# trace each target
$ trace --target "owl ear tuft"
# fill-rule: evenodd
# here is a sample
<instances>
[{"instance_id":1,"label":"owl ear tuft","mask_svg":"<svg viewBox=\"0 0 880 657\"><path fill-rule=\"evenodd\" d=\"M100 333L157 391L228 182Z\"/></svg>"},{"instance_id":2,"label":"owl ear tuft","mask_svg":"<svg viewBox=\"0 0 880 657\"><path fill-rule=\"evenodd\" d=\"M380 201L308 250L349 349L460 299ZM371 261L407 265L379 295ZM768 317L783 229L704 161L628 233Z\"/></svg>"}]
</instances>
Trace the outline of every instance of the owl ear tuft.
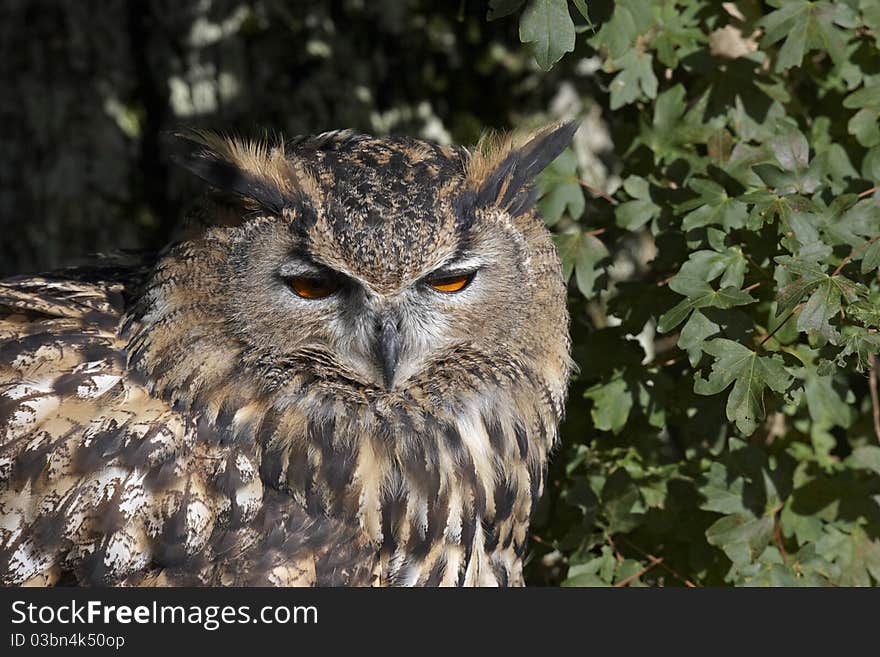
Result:
<instances>
[{"instance_id":1,"label":"owl ear tuft","mask_svg":"<svg viewBox=\"0 0 880 657\"><path fill-rule=\"evenodd\" d=\"M490 136L480 140L466 167L467 186L475 192L475 205L480 206L496 206L504 209L516 217L535 203L535 191L529 188L536 176L557 157L568 146L580 124L574 121L548 127L526 138Z\"/></svg>"},{"instance_id":2,"label":"owl ear tuft","mask_svg":"<svg viewBox=\"0 0 880 657\"><path fill-rule=\"evenodd\" d=\"M192 131L175 135L183 148L171 158L178 164L217 189L237 195L274 214L280 214L287 209L301 206L308 196L316 191L317 185L305 169L294 160L288 160L285 156L283 142L273 147L264 141L253 141L202 131Z\"/></svg>"}]
</instances>

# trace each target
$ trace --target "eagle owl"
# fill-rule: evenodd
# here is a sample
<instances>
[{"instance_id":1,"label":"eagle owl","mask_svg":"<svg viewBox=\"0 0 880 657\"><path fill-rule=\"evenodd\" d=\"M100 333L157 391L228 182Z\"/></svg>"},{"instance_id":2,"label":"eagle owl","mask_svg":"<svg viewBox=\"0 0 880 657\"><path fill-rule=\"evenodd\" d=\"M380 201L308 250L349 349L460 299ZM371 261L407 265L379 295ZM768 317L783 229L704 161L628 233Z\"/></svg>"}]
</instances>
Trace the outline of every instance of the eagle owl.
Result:
<instances>
[{"instance_id":1,"label":"eagle owl","mask_svg":"<svg viewBox=\"0 0 880 657\"><path fill-rule=\"evenodd\" d=\"M0 582L6 585L521 585L530 514L543 488L547 460L563 412L570 365L565 286L552 240L534 208L534 177L571 142L575 124L551 126L530 136L484 139L475 149L449 148L410 138L376 138L340 130L272 145L197 132L187 136L181 163L210 185L190 227L158 254L0 282Z\"/></svg>"}]
</instances>

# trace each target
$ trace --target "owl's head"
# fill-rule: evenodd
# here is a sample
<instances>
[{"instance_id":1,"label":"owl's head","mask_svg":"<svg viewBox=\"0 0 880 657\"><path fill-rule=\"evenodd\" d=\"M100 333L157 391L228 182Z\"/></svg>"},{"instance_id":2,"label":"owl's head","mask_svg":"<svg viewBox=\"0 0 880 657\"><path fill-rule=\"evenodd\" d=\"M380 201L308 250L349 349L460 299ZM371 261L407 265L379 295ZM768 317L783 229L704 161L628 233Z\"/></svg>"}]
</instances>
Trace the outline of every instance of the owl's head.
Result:
<instances>
[{"instance_id":1,"label":"owl's head","mask_svg":"<svg viewBox=\"0 0 880 657\"><path fill-rule=\"evenodd\" d=\"M182 323L184 349L165 364L176 370L200 345L248 370L258 385L278 386L294 376L302 383L364 394L373 399L418 389L454 389L453 379L501 380L517 371L544 380L567 375L567 316L559 264L548 233L534 211L533 178L569 144L577 125L570 123L551 127L529 136L484 139L473 151L448 148L412 138L378 138L336 131L272 146L200 133L187 137L191 148L181 163L222 194L202 210L211 226L196 238L171 247L165 257L166 279L174 283L174 293L163 281L162 264L147 298L147 320L175 309L198 306L197 316ZM200 378L190 363L182 373L164 375L171 387Z\"/></svg>"}]
</instances>

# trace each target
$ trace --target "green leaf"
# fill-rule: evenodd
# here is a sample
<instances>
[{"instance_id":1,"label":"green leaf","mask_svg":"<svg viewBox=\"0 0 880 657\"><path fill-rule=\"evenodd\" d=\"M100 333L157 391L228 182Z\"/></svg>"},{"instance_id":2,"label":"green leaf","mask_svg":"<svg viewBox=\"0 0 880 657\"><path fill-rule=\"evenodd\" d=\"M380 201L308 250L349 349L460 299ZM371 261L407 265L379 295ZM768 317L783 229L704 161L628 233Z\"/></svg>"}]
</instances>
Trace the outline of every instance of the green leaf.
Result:
<instances>
[{"instance_id":1,"label":"green leaf","mask_svg":"<svg viewBox=\"0 0 880 657\"><path fill-rule=\"evenodd\" d=\"M850 533L841 532L835 528L829 528L829 532L817 542L817 551L836 563L840 569L840 576L837 583L841 586L871 586L873 577L874 583L880 583L880 541L870 538L861 527L854 527Z\"/></svg>"},{"instance_id":2,"label":"green leaf","mask_svg":"<svg viewBox=\"0 0 880 657\"><path fill-rule=\"evenodd\" d=\"M880 475L880 447L872 445L868 445L855 448L846 461L851 465L851 467L870 470L879 475Z\"/></svg>"},{"instance_id":3,"label":"green leaf","mask_svg":"<svg viewBox=\"0 0 880 657\"><path fill-rule=\"evenodd\" d=\"M797 324L798 330L817 334L826 340L836 344L840 334L831 326L830 321L841 309L841 296L839 288L829 278L822 282L812 294L798 317Z\"/></svg>"},{"instance_id":4,"label":"green leaf","mask_svg":"<svg viewBox=\"0 0 880 657\"><path fill-rule=\"evenodd\" d=\"M581 563L575 563L569 569L566 580L562 582L562 586L580 587L595 586L609 586L617 566L615 557L612 552L607 546L603 546L602 555Z\"/></svg>"},{"instance_id":5,"label":"green leaf","mask_svg":"<svg viewBox=\"0 0 880 657\"><path fill-rule=\"evenodd\" d=\"M530 45L537 64L545 71L550 69L566 53L574 50L576 32L569 12L567 0L531 0L520 18L519 33L522 42Z\"/></svg>"},{"instance_id":6,"label":"green leaf","mask_svg":"<svg viewBox=\"0 0 880 657\"><path fill-rule=\"evenodd\" d=\"M870 147L880 144L880 126L877 125L880 118L878 112L872 109L861 109L852 117L848 123L848 130L863 146Z\"/></svg>"},{"instance_id":7,"label":"green leaf","mask_svg":"<svg viewBox=\"0 0 880 657\"><path fill-rule=\"evenodd\" d=\"M706 303L702 303L703 299L685 299L679 303L660 317L658 323L658 332L662 334L667 333L677 326L687 318L695 308L703 307L710 304Z\"/></svg>"},{"instance_id":8,"label":"green leaf","mask_svg":"<svg viewBox=\"0 0 880 657\"><path fill-rule=\"evenodd\" d=\"M583 213L585 206L583 190L579 182L576 157L571 149L567 149L552 162L539 177L538 186L541 196L538 205L539 210L546 223L551 226L557 223L565 213L575 220L579 219Z\"/></svg>"},{"instance_id":9,"label":"green leaf","mask_svg":"<svg viewBox=\"0 0 880 657\"><path fill-rule=\"evenodd\" d=\"M839 426L845 429L851 425L851 410L845 399L833 386L834 376L820 376L815 368L805 368L806 379L804 385L804 391L808 409L811 417L815 422L825 427Z\"/></svg>"},{"instance_id":10,"label":"green leaf","mask_svg":"<svg viewBox=\"0 0 880 657\"><path fill-rule=\"evenodd\" d=\"M846 309L847 316L863 324L869 328L880 328L880 305L868 298L862 299L848 305Z\"/></svg>"},{"instance_id":11,"label":"green leaf","mask_svg":"<svg viewBox=\"0 0 880 657\"><path fill-rule=\"evenodd\" d=\"M776 257L776 262L780 264L785 276L792 281L782 288L777 296L777 316L786 316L793 311L803 298L818 286L820 282L828 278L824 267L814 260L802 258L794 258L787 256Z\"/></svg>"},{"instance_id":12,"label":"green leaf","mask_svg":"<svg viewBox=\"0 0 880 657\"><path fill-rule=\"evenodd\" d=\"M860 0L859 5L865 26L874 31L875 42L879 45L878 38L880 35L880 5L874 0Z\"/></svg>"},{"instance_id":13,"label":"green leaf","mask_svg":"<svg viewBox=\"0 0 880 657\"><path fill-rule=\"evenodd\" d=\"M591 414L595 427L600 430L611 431L617 435L626 423L633 404L633 399L626 382L621 377L606 384L598 384L585 391L584 397L592 400L594 404Z\"/></svg>"},{"instance_id":14,"label":"green leaf","mask_svg":"<svg viewBox=\"0 0 880 657\"><path fill-rule=\"evenodd\" d=\"M692 310L710 306L724 309L752 303L756 300L747 292L733 287L728 287L715 291L707 283L702 290L693 289L694 295L681 302L661 316L658 322L658 332L665 333L674 328L688 317Z\"/></svg>"},{"instance_id":15,"label":"green leaf","mask_svg":"<svg viewBox=\"0 0 880 657\"><path fill-rule=\"evenodd\" d=\"M748 214L746 203L730 198L723 187L713 181L697 178L690 180L689 186L700 194L698 198L691 200L676 207L676 212L697 208L684 217L681 228L686 231L710 225L720 225L729 230L744 227Z\"/></svg>"},{"instance_id":16,"label":"green leaf","mask_svg":"<svg viewBox=\"0 0 880 657\"><path fill-rule=\"evenodd\" d=\"M601 272L598 264L608 256L608 250L598 238L585 232L572 232L555 235L554 238L563 267L563 278L567 282L574 271L578 288L586 298L591 298L594 294L595 283Z\"/></svg>"},{"instance_id":17,"label":"green leaf","mask_svg":"<svg viewBox=\"0 0 880 657\"><path fill-rule=\"evenodd\" d=\"M702 350L705 340L719 331L720 327L708 319L701 311L694 311L683 328L678 341L677 346L687 351L690 363L693 367L699 362L702 356Z\"/></svg>"},{"instance_id":18,"label":"green leaf","mask_svg":"<svg viewBox=\"0 0 880 657\"><path fill-rule=\"evenodd\" d=\"M871 243L864 251L862 258L860 270L863 275L868 273L880 267L880 239Z\"/></svg>"},{"instance_id":19,"label":"green leaf","mask_svg":"<svg viewBox=\"0 0 880 657\"><path fill-rule=\"evenodd\" d=\"M800 254L804 247L810 247L820 241L818 226L820 222L817 216L810 213L792 212L787 217L787 222L802 248L797 249Z\"/></svg>"},{"instance_id":20,"label":"green leaf","mask_svg":"<svg viewBox=\"0 0 880 657\"><path fill-rule=\"evenodd\" d=\"M806 48L807 36L807 29L808 25L807 21L797 21L793 27L780 50L775 69L778 73L794 66L800 66Z\"/></svg>"},{"instance_id":21,"label":"green leaf","mask_svg":"<svg viewBox=\"0 0 880 657\"><path fill-rule=\"evenodd\" d=\"M819 187L820 181L816 168L809 165L809 147L805 137L800 131L789 126L772 140L770 147L778 166L768 163L758 163L752 167L753 171L770 187L779 195L802 194L811 194Z\"/></svg>"},{"instance_id":22,"label":"green leaf","mask_svg":"<svg viewBox=\"0 0 880 657\"><path fill-rule=\"evenodd\" d=\"M743 568L758 558L772 537L774 522L772 516L764 516L757 518L750 513L738 513L722 517L706 530L706 538L709 544L720 547L737 568Z\"/></svg>"},{"instance_id":23,"label":"green leaf","mask_svg":"<svg viewBox=\"0 0 880 657\"><path fill-rule=\"evenodd\" d=\"M620 0L614 3L614 10L610 19L604 23L598 32L589 42L594 48L607 51L609 59L616 59L623 56L630 48L639 36L647 31L653 23L652 7L642 0Z\"/></svg>"},{"instance_id":24,"label":"green leaf","mask_svg":"<svg viewBox=\"0 0 880 657\"><path fill-rule=\"evenodd\" d=\"M653 70L653 57L647 53L632 50L613 62L613 67L620 70L610 84L611 97L610 102L610 107L613 111L644 97L651 99L657 96L658 82Z\"/></svg>"},{"instance_id":25,"label":"green leaf","mask_svg":"<svg viewBox=\"0 0 880 657\"><path fill-rule=\"evenodd\" d=\"M678 293L690 297L698 296L705 293L706 284L721 276L721 286L739 288L743 282L747 262L739 248L730 248L721 252L709 250L696 251L690 254L688 261L682 266L678 274L670 280L669 287Z\"/></svg>"},{"instance_id":26,"label":"green leaf","mask_svg":"<svg viewBox=\"0 0 880 657\"><path fill-rule=\"evenodd\" d=\"M656 33L652 35L651 46L656 50L658 60L666 67L673 69L677 67L682 59L698 51L708 40L707 36L700 28L699 14L703 8L697 3L675 3L665 2L654 5L654 14L656 25Z\"/></svg>"},{"instance_id":27,"label":"green leaf","mask_svg":"<svg viewBox=\"0 0 880 657\"><path fill-rule=\"evenodd\" d=\"M818 151L811 170L813 174L830 182L830 186L835 194L841 194L851 179L857 179L859 175L852 163L845 149L838 142L827 145L824 149Z\"/></svg>"},{"instance_id":28,"label":"green leaf","mask_svg":"<svg viewBox=\"0 0 880 657\"><path fill-rule=\"evenodd\" d=\"M794 535L798 543L803 544L808 543L813 543L822 536L824 524L821 519L814 515L797 513L793 509L793 497L785 505L781 513L780 518L786 535Z\"/></svg>"},{"instance_id":29,"label":"green leaf","mask_svg":"<svg viewBox=\"0 0 880 657\"><path fill-rule=\"evenodd\" d=\"M743 345L724 338L717 338L704 344L704 351L716 357L708 379L703 379L699 374L695 376L694 390L697 394L708 395L715 395L733 384L733 388L729 394L726 410L728 420L732 421L743 434L751 435L765 416L764 391L767 387L781 394L788 389L791 379L779 356L763 357Z\"/></svg>"},{"instance_id":30,"label":"green leaf","mask_svg":"<svg viewBox=\"0 0 880 657\"><path fill-rule=\"evenodd\" d=\"M624 182L624 190L634 199L618 205L615 211L616 225L631 231L637 230L649 221L659 216L660 207L652 201L648 181L638 176L630 176Z\"/></svg>"},{"instance_id":31,"label":"green leaf","mask_svg":"<svg viewBox=\"0 0 880 657\"><path fill-rule=\"evenodd\" d=\"M587 22L590 26L592 23L588 11L588 7L585 0L571 0L579 12Z\"/></svg>"},{"instance_id":32,"label":"green leaf","mask_svg":"<svg viewBox=\"0 0 880 657\"><path fill-rule=\"evenodd\" d=\"M667 130L674 129L686 110L686 101L685 103L686 92L683 85L678 84L665 91L658 96L654 106L653 120L652 122L654 126L661 130Z\"/></svg>"},{"instance_id":33,"label":"green leaf","mask_svg":"<svg viewBox=\"0 0 880 657\"><path fill-rule=\"evenodd\" d=\"M866 79L864 87L852 93L843 100L843 106L850 109L857 109L856 114L849 120L848 130L863 146L870 147L880 145L880 76Z\"/></svg>"},{"instance_id":34,"label":"green leaf","mask_svg":"<svg viewBox=\"0 0 880 657\"><path fill-rule=\"evenodd\" d=\"M581 573L578 566L572 566L569 570L569 576L559 585L563 587L610 587L611 584L603 580L596 573Z\"/></svg>"},{"instance_id":35,"label":"green leaf","mask_svg":"<svg viewBox=\"0 0 880 657\"><path fill-rule=\"evenodd\" d=\"M847 358L852 355L856 355L856 368L861 371L868 363L869 354L880 354L880 334L860 327L852 327L852 329L844 333L842 343L843 349L838 355L837 362L840 367L848 366ZM854 306L850 306L847 312L856 315L850 312ZM876 308L873 313L876 314Z\"/></svg>"},{"instance_id":36,"label":"green leaf","mask_svg":"<svg viewBox=\"0 0 880 657\"><path fill-rule=\"evenodd\" d=\"M869 180L880 181L880 147L873 147L866 155L862 162L862 178Z\"/></svg>"},{"instance_id":37,"label":"green leaf","mask_svg":"<svg viewBox=\"0 0 880 657\"><path fill-rule=\"evenodd\" d=\"M843 101L843 106L851 109L855 109L867 107L874 108L880 106L880 79L876 79L872 77L867 81L863 87L847 96Z\"/></svg>"},{"instance_id":38,"label":"green leaf","mask_svg":"<svg viewBox=\"0 0 880 657\"><path fill-rule=\"evenodd\" d=\"M646 146L653 154L655 164L671 163L681 159L700 171L705 167L706 158L699 153L698 144L705 144L718 133L720 123L717 119L705 123L704 118L709 103L709 93L708 89L692 106L685 102L685 91L683 85L678 84L659 94L654 105L653 121L649 124L643 123L640 128L639 135L630 147L630 153L640 145Z\"/></svg>"},{"instance_id":39,"label":"green leaf","mask_svg":"<svg viewBox=\"0 0 880 657\"><path fill-rule=\"evenodd\" d=\"M601 492L602 510L608 524L608 531L613 533L630 531L642 523L643 509L639 488L624 468L618 468L607 478Z\"/></svg>"},{"instance_id":40,"label":"green leaf","mask_svg":"<svg viewBox=\"0 0 880 657\"><path fill-rule=\"evenodd\" d=\"M767 15L757 24L765 30L761 43L763 48L785 39L778 53L775 70L781 72L795 66L800 66L806 52L818 49L826 51L836 63L841 64L846 60L846 45L849 35L838 26L851 25L854 15L851 9L839 3L817 2L810 0L786 0L780 9Z\"/></svg>"},{"instance_id":41,"label":"green leaf","mask_svg":"<svg viewBox=\"0 0 880 657\"><path fill-rule=\"evenodd\" d=\"M700 505L701 509L725 514L748 513L743 503L743 498L745 481L742 477L730 472L722 463L714 462L709 465L709 471L705 474L706 482L698 491L703 495L706 501Z\"/></svg>"},{"instance_id":42,"label":"green leaf","mask_svg":"<svg viewBox=\"0 0 880 657\"><path fill-rule=\"evenodd\" d=\"M799 130L789 130L784 134L771 142L771 149L777 160L784 170L789 171L796 171L806 169L809 163L809 146L805 136Z\"/></svg>"},{"instance_id":43,"label":"green leaf","mask_svg":"<svg viewBox=\"0 0 880 657\"><path fill-rule=\"evenodd\" d=\"M798 316L797 325L798 330L817 335L833 344L838 344L840 333L829 323L842 308L842 299L852 302L858 298L857 288L852 282L841 276L827 277L818 284L807 302Z\"/></svg>"}]
</instances>

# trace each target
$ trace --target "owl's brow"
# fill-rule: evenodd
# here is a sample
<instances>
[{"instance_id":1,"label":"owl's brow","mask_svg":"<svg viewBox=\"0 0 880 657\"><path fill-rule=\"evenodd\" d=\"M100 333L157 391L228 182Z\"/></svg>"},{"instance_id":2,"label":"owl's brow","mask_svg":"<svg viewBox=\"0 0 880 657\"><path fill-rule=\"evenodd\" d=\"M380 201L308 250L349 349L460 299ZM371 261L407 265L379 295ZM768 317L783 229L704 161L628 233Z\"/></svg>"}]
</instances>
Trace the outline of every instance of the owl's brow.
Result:
<instances>
[{"instance_id":1,"label":"owl's brow","mask_svg":"<svg viewBox=\"0 0 880 657\"><path fill-rule=\"evenodd\" d=\"M445 260L426 274L428 277L440 274L447 274L451 275L475 271L481 268L487 264L484 258L471 256L461 258L453 256Z\"/></svg>"},{"instance_id":2,"label":"owl's brow","mask_svg":"<svg viewBox=\"0 0 880 657\"><path fill-rule=\"evenodd\" d=\"M290 254L290 257L281 266L278 271L279 275L286 278L290 277L312 275L340 275L341 273L331 268L316 262L304 254Z\"/></svg>"}]
</instances>

